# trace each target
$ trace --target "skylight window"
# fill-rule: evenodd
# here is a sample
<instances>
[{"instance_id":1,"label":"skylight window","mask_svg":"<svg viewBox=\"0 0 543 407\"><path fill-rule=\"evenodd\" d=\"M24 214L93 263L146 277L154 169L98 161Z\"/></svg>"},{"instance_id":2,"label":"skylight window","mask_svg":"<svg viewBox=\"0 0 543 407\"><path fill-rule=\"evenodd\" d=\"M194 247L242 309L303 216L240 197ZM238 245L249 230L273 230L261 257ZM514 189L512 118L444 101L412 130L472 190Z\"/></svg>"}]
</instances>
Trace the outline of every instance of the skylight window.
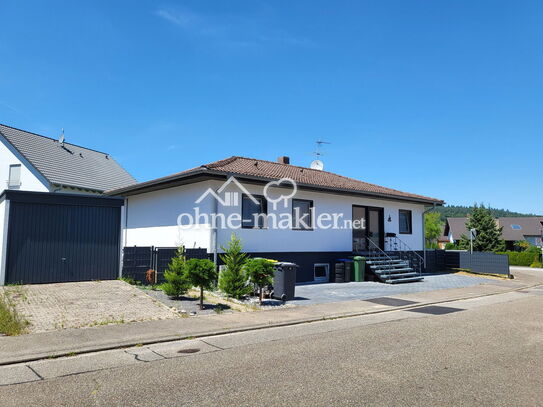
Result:
<instances>
[{"instance_id":1,"label":"skylight window","mask_svg":"<svg viewBox=\"0 0 543 407\"><path fill-rule=\"evenodd\" d=\"M520 225L516 224L512 224L511 227L514 230L520 230L523 228Z\"/></svg>"}]
</instances>

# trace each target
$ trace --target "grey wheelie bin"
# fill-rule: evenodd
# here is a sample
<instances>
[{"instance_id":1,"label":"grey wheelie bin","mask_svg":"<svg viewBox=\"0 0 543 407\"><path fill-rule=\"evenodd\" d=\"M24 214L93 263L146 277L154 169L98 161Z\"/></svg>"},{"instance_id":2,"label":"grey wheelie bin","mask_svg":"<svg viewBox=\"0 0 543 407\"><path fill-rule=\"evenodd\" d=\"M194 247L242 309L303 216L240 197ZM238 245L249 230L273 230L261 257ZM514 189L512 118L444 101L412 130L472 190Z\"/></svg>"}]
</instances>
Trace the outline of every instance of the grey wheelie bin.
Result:
<instances>
[{"instance_id":1,"label":"grey wheelie bin","mask_svg":"<svg viewBox=\"0 0 543 407\"><path fill-rule=\"evenodd\" d=\"M293 300L295 297L296 271L298 267L295 263L285 262L276 262L274 265L273 297L284 301Z\"/></svg>"}]
</instances>

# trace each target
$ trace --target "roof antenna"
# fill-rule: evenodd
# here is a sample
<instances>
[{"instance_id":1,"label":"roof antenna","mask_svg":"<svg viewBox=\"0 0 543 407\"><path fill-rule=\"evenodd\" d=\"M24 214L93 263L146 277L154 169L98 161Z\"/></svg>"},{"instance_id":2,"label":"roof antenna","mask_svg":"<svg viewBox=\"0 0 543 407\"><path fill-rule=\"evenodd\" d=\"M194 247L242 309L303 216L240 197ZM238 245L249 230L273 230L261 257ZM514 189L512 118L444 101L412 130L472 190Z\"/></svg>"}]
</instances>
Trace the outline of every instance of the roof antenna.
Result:
<instances>
[{"instance_id":1,"label":"roof antenna","mask_svg":"<svg viewBox=\"0 0 543 407\"><path fill-rule=\"evenodd\" d=\"M64 128L62 128L62 132L59 138L58 143L59 141L60 146L63 146L64 145L65 137L64 132Z\"/></svg>"},{"instance_id":2,"label":"roof antenna","mask_svg":"<svg viewBox=\"0 0 543 407\"><path fill-rule=\"evenodd\" d=\"M313 153L315 157L315 158L310 165L310 168L318 170L323 170L324 168L324 164L321 159L321 158L324 154L321 150L323 144L332 144L329 142L324 141L320 140L316 140L316 148L314 152Z\"/></svg>"}]
</instances>

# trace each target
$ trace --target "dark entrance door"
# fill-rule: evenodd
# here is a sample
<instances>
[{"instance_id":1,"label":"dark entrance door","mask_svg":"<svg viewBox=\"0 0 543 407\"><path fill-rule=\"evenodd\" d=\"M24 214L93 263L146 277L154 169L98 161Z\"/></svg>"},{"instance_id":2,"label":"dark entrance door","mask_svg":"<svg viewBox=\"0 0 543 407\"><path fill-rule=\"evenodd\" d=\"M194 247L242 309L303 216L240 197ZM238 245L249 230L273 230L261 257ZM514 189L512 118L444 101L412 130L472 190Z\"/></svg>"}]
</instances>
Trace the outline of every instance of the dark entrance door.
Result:
<instances>
[{"instance_id":1,"label":"dark entrance door","mask_svg":"<svg viewBox=\"0 0 543 407\"><path fill-rule=\"evenodd\" d=\"M353 205L352 211L353 227L352 231L353 235L353 251L357 252L369 250L367 238L373 242L369 244L374 247L377 246L383 250L384 244L384 212L383 208L361 206ZM357 224L353 223L358 220Z\"/></svg>"}]
</instances>

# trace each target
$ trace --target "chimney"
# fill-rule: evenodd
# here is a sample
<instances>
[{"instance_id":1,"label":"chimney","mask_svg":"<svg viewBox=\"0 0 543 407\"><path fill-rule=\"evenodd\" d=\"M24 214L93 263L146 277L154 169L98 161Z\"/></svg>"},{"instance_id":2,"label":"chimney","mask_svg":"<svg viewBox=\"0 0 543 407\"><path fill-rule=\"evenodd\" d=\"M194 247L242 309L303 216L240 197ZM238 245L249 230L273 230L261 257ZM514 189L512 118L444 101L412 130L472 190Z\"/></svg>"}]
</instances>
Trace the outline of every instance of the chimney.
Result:
<instances>
[{"instance_id":1,"label":"chimney","mask_svg":"<svg viewBox=\"0 0 543 407\"><path fill-rule=\"evenodd\" d=\"M287 156L280 156L279 158L278 156L277 162L283 164L290 164L290 158Z\"/></svg>"}]
</instances>

